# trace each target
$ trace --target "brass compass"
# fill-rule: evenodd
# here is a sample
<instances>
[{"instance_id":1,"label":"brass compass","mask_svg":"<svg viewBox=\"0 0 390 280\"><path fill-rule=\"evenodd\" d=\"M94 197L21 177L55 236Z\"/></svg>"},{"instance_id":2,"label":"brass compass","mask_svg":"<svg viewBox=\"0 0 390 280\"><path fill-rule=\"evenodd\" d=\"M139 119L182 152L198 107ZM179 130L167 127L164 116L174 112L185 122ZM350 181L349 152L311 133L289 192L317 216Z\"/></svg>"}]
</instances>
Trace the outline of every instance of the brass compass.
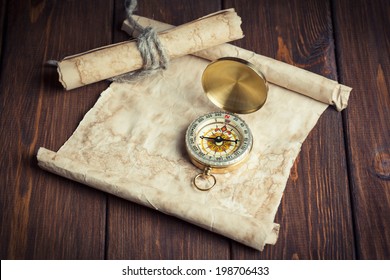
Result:
<instances>
[{"instance_id":1,"label":"brass compass","mask_svg":"<svg viewBox=\"0 0 390 280\"><path fill-rule=\"evenodd\" d=\"M196 188L203 191L209 190L216 185L216 177L211 173L227 173L237 168L248 158L253 144L253 138L250 129L244 120L236 114L246 114L254 112L261 108L266 101L268 89L267 83L263 75L255 66L244 60L238 58L226 57L210 63L206 68L202 77L203 88L208 97L215 105L224 110L208 113L195 119L188 127L185 138L186 149L192 163L204 171L193 178L193 183Z\"/></svg>"}]
</instances>

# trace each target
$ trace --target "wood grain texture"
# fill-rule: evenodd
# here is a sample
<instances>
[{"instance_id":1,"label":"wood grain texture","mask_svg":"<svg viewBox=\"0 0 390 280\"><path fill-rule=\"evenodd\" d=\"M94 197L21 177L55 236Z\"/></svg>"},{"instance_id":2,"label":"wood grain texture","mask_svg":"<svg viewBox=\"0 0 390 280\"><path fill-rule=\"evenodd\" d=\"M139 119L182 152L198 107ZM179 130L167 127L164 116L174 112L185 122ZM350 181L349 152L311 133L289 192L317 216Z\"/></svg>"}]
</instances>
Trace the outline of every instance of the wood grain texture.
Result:
<instances>
[{"instance_id":1,"label":"wood grain texture","mask_svg":"<svg viewBox=\"0 0 390 280\"><path fill-rule=\"evenodd\" d=\"M89 13L91 7L84 1L9 1L7 8L7 21L4 42L0 97L0 148L2 157L0 164L0 213L1 221L0 238L1 242L0 255L1 259L98 259L104 257L106 195L84 186L48 173L38 168L35 157L38 147L43 146L56 150L66 141L105 85L91 87L71 92L65 92L58 84L55 69L49 69L43 65L47 59L61 59L64 55L87 50L111 42L111 4L103 1L94 5L94 13ZM96 21L109 22L108 28L102 24L101 32L95 32Z\"/></svg>"},{"instance_id":2,"label":"wood grain texture","mask_svg":"<svg viewBox=\"0 0 390 280\"><path fill-rule=\"evenodd\" d=\"M148 208L111 196L109 197L108 212L107 259L225 259L230 258L230 241L226 238L202 229L196 226ZM199 1L195 2L173 1L162 1L150 0L148 1L139 1L138 14L175 25L179 25L198 18L210 13L220 10L219 1ZM114 26L119 26L124 19L122 1L116 1L116 18ZM114 42L126 40L126 36L123 32L114 31ZM172 7L167 9L161 7Z\"/></svg>"},{"instance_id":3,"label":"wood grain texture","mask_svg":"<svg viewBox=\"0 0 390 280\"><path fill-rule=\"evenodd\" d=\"M94 104L108 83L102 82L68 92L64 91L53 68L43 66L47 59L57 59L128 38L119 29L124 16L123 0L95 1L92 8L89 1L30 1L1 1L0 10L1 69L0 78L0 259L318 259L390 259L390 94L389 90L390 64L390 2L385 0L366 1L276 0L256 0L171 1L139 0L138 14L176 25L184 23L223 8L234 7L242 18L245 38L233 43L261 54L278 59L339 81L354 88L348 108L342 114L331 108L327 109L305 142L292 170L276 219L282 225L278 243L259 252L221 236L156 211L101 192L38 169L35 157L38 147L42 146L56 151L69 138L85 114Z\"/></svg>"},{"instance_id":4,"label":"wood grain texture","mask_svg":"<svg viewBox=\"0 0 390 280\"><path fill-rule=\"evenodd\" d=\"M275 221L281 224L279 239L275 246L266 246L265 250L260 253L239 244L233 244L233 258L246 259L349 259L354 258L354 246L352 222L352 216L350 206L341 114L332 108L328 108L303 144L301 152L295 162ZM272 57L333 79L337 78L330 7L328 3L323 1L246 1L244 6L242 1L225 1L225 7L235 7L238 13L243 19L243 27L245 35L245 40L240 40L236 44L264 55Z\"/></svg>"},{"instance_id":5,"label":"wood grain texture","mask_svg":"<svg viewBox=\"0 0 390 280\"><path fill-rule=\"evenodd\" d=\"M1 59L2 50L3 40L5 25L5 13L7 2L8 1L4 1L6 0L0 2L0 57Z\"/></svg>"},{"instance_id":6,"label":"wood grain texture","mask_svg":"<svg viewBox=\"0 0 390 280\"><path fill-rule=\"evenodd\" d=\"M363 259L390 259L390 86L389 82L390 72L390 2L377 0L368 2L364 1L334 1L333 10L336 24L337 54L341 81L350 85L354 88L349 108L344 114L347 135L348 159L350 173L357 245L357 257Z\"/></svg>"}]
</instances>

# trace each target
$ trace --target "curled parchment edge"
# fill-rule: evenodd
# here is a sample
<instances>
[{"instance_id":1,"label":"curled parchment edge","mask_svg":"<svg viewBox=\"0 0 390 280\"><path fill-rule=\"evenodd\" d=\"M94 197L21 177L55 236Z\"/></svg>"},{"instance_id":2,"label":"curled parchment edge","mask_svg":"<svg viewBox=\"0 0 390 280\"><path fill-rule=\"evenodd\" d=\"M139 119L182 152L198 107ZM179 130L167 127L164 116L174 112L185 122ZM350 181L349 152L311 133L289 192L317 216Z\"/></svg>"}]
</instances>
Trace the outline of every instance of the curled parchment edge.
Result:
<instances>
[{"instance_id":1,"label":"curled parchment edge","mask_svg":"<svg viewBox=\"0 0 390 280\"><path fill-rule=\"evenodd\" d=\"M274 84L304 95L326 104L333 105L339 112L347 107L348 101L352 88L338 83L338 82L327 78L320 75L272 58L257 54L251 51L226 43L193 53L192 55L197 56L212 61L222 57L231 56L233 53L237 57L247 60L255 65L265 76L267 81ZM139 24L145 27L150 26L156 29L156 31L161 32L174 28L174 26L144 17L133 15ZM126 19L122 25L122 30L131 36L137 36L137 32L132 29Z\"/></svg>"},{"instance_id":2,"label":"curled parchment edge","mask_svg":"<svg viewBox=\"0 0 390 280\"><path fill-rule=\"evenodd\" d=\"M40 147L37 156L39 166L45 170L100 190L125 199L157 210L166 214L174 216L191 223L224 236L258 250L262 251L266 244L275 244L278 237L280 225L272 222L266 223L258 221L252 217L237 215L236 213L215 208L211 209L196 201L183 201L183 198L173 194L165 192L153 187L142 185L132 186L131 182L124 178L120 178L109 175L110 171L95 170L91 167L45 148ZM181 201L181 203L176 203L174 207L168 208L165 206L177 201ZM238 232L231 227L238 224L240 225L240 231Z\"/></svg>"}]
</instances>

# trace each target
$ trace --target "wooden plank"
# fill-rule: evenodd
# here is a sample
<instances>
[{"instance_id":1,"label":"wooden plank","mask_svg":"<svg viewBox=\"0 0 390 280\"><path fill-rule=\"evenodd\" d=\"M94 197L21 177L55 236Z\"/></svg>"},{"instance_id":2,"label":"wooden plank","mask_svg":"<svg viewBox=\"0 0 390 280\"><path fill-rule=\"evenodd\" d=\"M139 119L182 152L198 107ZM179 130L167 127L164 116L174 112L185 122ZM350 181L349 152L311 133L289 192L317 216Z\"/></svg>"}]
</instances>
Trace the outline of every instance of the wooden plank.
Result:
<instances>
[{"instance_id":1,"label":"wooden plank","mask_svg":"<svg viewBox=\"0 0 390 280\"><path fill-rule=\"evenodd\" d=\"M5 13L7 2L7 1L3 0L5 1L1 1L0 6L0 56L1 58L2 50L3 40L3 36L5 25L4 23L5 19Z\"/></svg>"},{"instance_id":2,"label":"wooden plank","mask_svg":"<svg viewBox=\"0 0 390 280\"><path fill-rule=\"evenodd\" d=\"M236 243L233 244L233 258L270 259L349 259L354 257L353 231L350 206L341 114L332 108L328 108L303 144L302 149L293 166L275 222L280 223L281 227L278 241L275 246L269 245L261 253ZM325 76L333 79L337 78L334 50L332 26L329 3L320 0L306 1L297 0L293 1L272 0L254 1L241 1L225 0L225 8L234 7L242 18L245 38L235 43L240 46Z\"/></svg>"},{"instance_id":3,"label":"wooden plank","mask_svg":"<svg viewBox=\"0 0 390 280\"><path fill-rule=\"evenodd\" d=\"M112 259L224 259L229 258L229 240L223 237L178 219L130 202L111 196L109 196L108 210L107 258ZM161 1L149 0L139 2L137 14L176 25L184 23L220 9L220 1L198 1L194 2L172 1ZM115 26L119 28L124 16L122 0L117 0L116 5L116 15ZM121 41L128 38L118 30L114 35L114 41Z\"/></svg>"},{"instance_id":4,"label":"wooden plank","mask_svg":"<svg viewBox=\"0 0 390 280\"><path fill-rule=\"evenodd\" d=\"M44 62L49 59L59 59L65 56L110 43L111 39L112 5L109 1L98 1L91 7L88 1L9 1L7 8L7 26L0 84L0 152L2 156L0 164L0 242L0 259L100 259L104 257L105 234L106 195L82 185L46 172L38 168L35 157L38 147L43 146L56 151L73 132L81 118L93 104L101 91L106 87L107 83L99 84L65 93L60 85L55 69L44 67Z\"/></svg>"},{"instance_id":5,"label":"wooden plank","mask_svg":"<svg viewBox=\"0 0 390 280\"><path fill-rule=\"evenodd\" d=\"M385 0L369 1L357 1L334 1L334 9L336 27L337 51L338 63L340 71L340 80L354 88L348 110L344 114L347 137L348 159L351 183L357 245L357 257L363 259L390 259L390 89L389 85L390 69L390 20L389 16L390 2Z\"/></svg>"}]
</instances>

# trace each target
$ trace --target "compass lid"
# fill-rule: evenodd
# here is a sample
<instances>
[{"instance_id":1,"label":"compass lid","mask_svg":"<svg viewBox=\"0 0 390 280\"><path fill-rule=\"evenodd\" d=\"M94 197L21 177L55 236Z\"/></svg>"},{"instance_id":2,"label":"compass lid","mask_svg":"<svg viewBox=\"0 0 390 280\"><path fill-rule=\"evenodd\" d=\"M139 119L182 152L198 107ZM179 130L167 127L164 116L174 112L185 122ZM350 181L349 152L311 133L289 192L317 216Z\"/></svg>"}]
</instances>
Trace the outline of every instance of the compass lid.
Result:
<instances>
[{"instance_id":1,"label":"compass lid","mask_svg":"<svg viewBox=\"0 0 390 280\"><path fill-rule=\"evenodd\" d=\"M233 113L244 114L255 112L263 106L267 98L268 86L264 76L254 65L247 61L239 58L231 57L223 57L209 64L203 72L202 81L203 88L209 100L222 109Z\"/></svg>"}]
</instances>

